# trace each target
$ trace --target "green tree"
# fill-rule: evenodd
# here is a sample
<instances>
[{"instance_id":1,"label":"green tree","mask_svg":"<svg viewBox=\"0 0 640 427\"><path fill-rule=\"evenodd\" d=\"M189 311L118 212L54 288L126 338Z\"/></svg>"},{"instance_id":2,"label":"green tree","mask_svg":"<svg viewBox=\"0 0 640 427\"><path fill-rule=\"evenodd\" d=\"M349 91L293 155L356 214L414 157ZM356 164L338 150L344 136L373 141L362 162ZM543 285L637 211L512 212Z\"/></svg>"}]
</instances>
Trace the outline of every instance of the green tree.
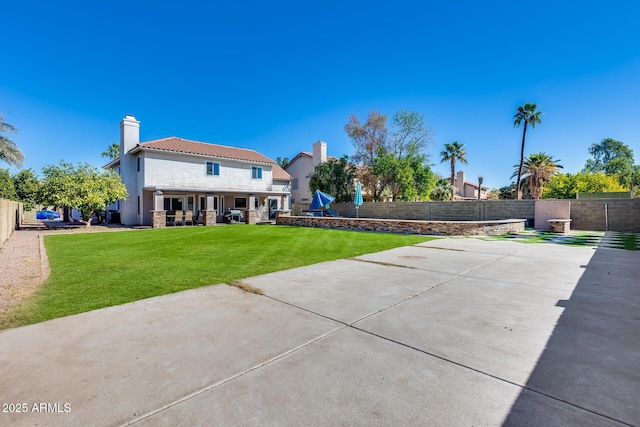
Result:
<instances>
[{"instance_id":1,"label":"green tree","mask_svg":"<svg viewBox=\"0 0 640 427\"><path fill-rule=\"evenodd\" d=\"M0 168L0 198L3 199L17 201L17 196L15 192L15 188L10 174L8 169Z\"/></svg>"},{"instance_id":2,"label":"green tree","mask_svg":"<svg viewBox=\"0 0 640 427\"><path fill-rule=\"evenodd\" d=\"M610 138L605 138L598 143L594 143L589 147L588 152L594 158L588 159L583 170L585 172L603 172L608 175L618 175L621 185L629 187L640 182L634 180L634 157L633 150L627 145L620 141Z\"/></svg>"},{"instance_id":3,"label":"green tree","mask_svg":"<svg viewBox=\"0 0 640 427\"><path fill-rule=\"evenodd\" d=\"M467 164L467 160L466 157L467 153L464 148L464 144L455 141L452 143L444 145L445 149L440 153L441 159L441 163L446 162L450 162L451 174L450 178L451 186L451 199L453 199L455 188L453 184L455 181L455 166L458 161L463 164Z\"/></svg>"},{"instance_id":4,"label":"green tree","mask_svg":"<svg viewBox=\"0 0 640 427\"><path fill-rule=\"evenodd\" d=\"M537 200L541 198L543 189L545 185L550 179L554 175L563 167L553 157L543 152L531 154L526 158L521 169L522 177L522 182L520 186L521 191L527 189L532 198ZM514 165L515 170L511 178L515 177L519 170L519 165Z\"/></svg>"},{"instance_id":5,"label":"green tree","mask_svg":"<svg viewBox=\"0 0 640 427\"><path fill-rule=\"evenodd\" d=\"M403 110L401 109L393 115L391 129L386 146L386 150L400 159L413 156L426 155L428 146L432 141L433 130L424 124L424 116L414 111Z\"/></svg>"},{"instance_id":6,"label":"green tree","mask_svg":"<svg viewBox=\"0 0 640 427\"><path fill-rule=\"evenodd\" d=\"M522 172L524 160L524 154L526 135L528 125L534 128L536 124L542 123L540 116L544 113L537 111L539 105L527 102L524 105L517 107L517 112L514 116L514 127L517 127L524 123L523 130L521 147L520 160L516 183L516 199L520 200L522 195L520 186L521 182Z\"/></svg>"},{"instance_id":7,"label":"green tree","mask_svg":"<svg viewBox=\"0 0 640 427\"><path fill-rule=\"evenodd\" d=\"M346 155L339 159L333 159L317 164L314 168L314 172L310 175L309 188L312 193L316 190L320 190L334 197L336 202L348 202L353 201L355 190L356 166L349 163L349 159Z\"/></svg>"},{"instance_id":8,"label":"green tree","mask_svg":"<svg viewBox=\"0 0 640 427\"><path fill-rule=\"evenodd\" d=\"M41 202L40 187L40 183L38 178L32 169L26 169L20 171L12 177L16 194L18 200L22 202L25 210L30 210L36 207Z\"/></svg>"},{"instance_id":9,"label":"green tree","mask_svg":"<svg viewBox=\"0 0 640 427\"><path fill-rule=\"evenodd\" d=\"M453 186L446 178L440 178L436 181L435 186L430 192L430 196L431 200L438 201L444 201L451 200L451 197Z\"/></svg>"},{"instance_id":10,"label":"green tree","mask_svg":"<svg viewBox=\"0 0 640 427\"><path fill-rule=\"evenodd\" d=\"M16 133L17 129L10 124L5 122L1 113L0 115L0 159L12 166L18 167L21 166L24 160L24 156L15 143L7 137L1 134L4 133Z\"/></svg>"},{"instance_id":11,"label":"green tree","mask_svg":"<svg viewBox=\"0 0 640 427\"><path fill-rule=\"evenodd\" d=\"M400 194L401 200L429 200L430 196L430 190L435 187L436 178L431 168L428 163L426 156L413 156L408 159L413 170L413 179L412 188Z\"/></svg>"},{"instance_id":12,"label":"green tree","mask_svg":"<svg viewBox=\"0 0 640 427\"><path fill-rule=\"evenodd\" d=\"M351 138L354 149L353 162L361 166L359 173L364 192L372 197L375 202L381 200L384 187L379 181L378 177L374 171L374 162L381 149L386 150L388 130L386 126L387 116L373 110L367 117L366 121L362 123L355 114L350 117L344 128L345 133Z\"/></svg>"},{"instance_id":13,"label":"green tree","mask_svg":"<svg viewBox=\"0 0 640 427\"><path fill-rule=\"evenodd\" d=\"M287 157L277 157L276 162L277 162L279 166L283 168L287 166L289 162L289 158Z\"/></svg>"},{"instance_id":14,"label":"green tree","mask_svg":"<svg viewBox=\"0 0 640 427\"><path fill-rule=\"evenodd\" d=\"M516 198L516 185L514 181L510 184L502 187L497 190L498 195L498 199L503 200L512 200Z\"/></svg>"},{"instance_id":15,"label":"green tree","mask_svg":"<svg viewBox=\"0 0 640 427\"><path fill-rule=\"evenodd\" d=\"M114 142L109 146L107 150L101 153L101 157L106 157L110 159L114 159L119 157L120 155L120 146L119 144Z\"/></svg>"},{"instance_id":16,"label":"green tree","mask_svg":"<svg viewBox=\"0 0 640 427\"><path fill-rule=\"evenodd\" d=\"M74 208L79 209L86 221L87 229L91 224L93 213L102 210L119 199L127 198L127 192L120 176L111 170L101 171L96 168L85 163L75 165L61 161L59 165L49 165L42 169L44 177L42 188L42 198L48 204L56 206Z\"/></svg>"},{"instance_id":17,"label":"green tree","mask_svg":"<svg viewBox=\"0 0 640 427\"><path fill-rule=\"evenodd\" d=\"M393 154L381 150L374 162L374 171L379 180L379 185L384 193L388 192L393 201L404 201L429 200L429 191L434 186L435 180L433 173L426 160L426 156L421 154L409 155L400 158Z\"/></svg>"},{"instance_id":18,"label":"green tree","mask_svg":"<svg viewBox=\"0 0 640 427\"><path fill-rule=\"evenodd\" d=\"M617 175L607 175L602 172L581 172L574 174L564 174L558 173L551 178L543 192L543 198L570 199L576 198L576 193L607 192L621 192L626 190L619 182Z\"/></svg>"},{"instance_id":19,"label":"green tree","mask_svg":"<svg viewBox=\"0 0 640 427\"><path fill-rule=\"evenodd\" d=\"M424 122L424 117L417 112L400 109L391 117L391 130L387 130L387 116L374 111L368 115L364 123L360 122L356 115L352 115L344 129L352 141L355 151L352 157L354 163L360 165L359 176L364 191L372 197L375 202L387 197L397 200L429 199L429 189L435 184L431 170L426 163L428 156L427 149L432 140L432 131Z\"/></svg>"}]
</instances>

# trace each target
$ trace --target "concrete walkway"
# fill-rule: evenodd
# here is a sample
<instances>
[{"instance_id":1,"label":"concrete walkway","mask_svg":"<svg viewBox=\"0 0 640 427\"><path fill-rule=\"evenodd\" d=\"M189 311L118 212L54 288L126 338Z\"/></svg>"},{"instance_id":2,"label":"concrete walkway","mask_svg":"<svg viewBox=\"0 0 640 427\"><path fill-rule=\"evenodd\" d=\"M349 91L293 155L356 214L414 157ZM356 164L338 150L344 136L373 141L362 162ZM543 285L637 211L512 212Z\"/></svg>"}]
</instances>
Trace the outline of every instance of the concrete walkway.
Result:
<instances>
[{"instance_id":1,"label":"concrete walkway","mask_svg":"<svg viewBox=\"0 0 640 427\"><path fill-rule=\"evenodd\" d=\"M640 252L450 237L413 246L246 279L246 283L264 290L265 296L245 293L227 285L211 286L0 332L0 425L78 426L299 425L426 425L447 426L640 425ZM26 411L17 414L15 404Z\"/></svg>"}]
</instances>

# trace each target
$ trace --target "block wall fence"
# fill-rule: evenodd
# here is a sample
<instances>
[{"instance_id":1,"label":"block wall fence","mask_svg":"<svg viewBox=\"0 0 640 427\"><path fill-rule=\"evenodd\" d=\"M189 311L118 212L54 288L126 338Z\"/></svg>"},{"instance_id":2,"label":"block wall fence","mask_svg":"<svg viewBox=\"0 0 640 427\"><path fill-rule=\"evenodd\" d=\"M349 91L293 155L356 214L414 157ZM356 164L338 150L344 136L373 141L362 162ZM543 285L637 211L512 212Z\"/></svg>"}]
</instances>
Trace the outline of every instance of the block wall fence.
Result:
<instances>
[{"instance_id":1,"label":"block wall fence","mask_svg":"<svg viewBox=\"0 0 640 427\"><path fill-rule=\"evenodd\" d=\"M20 225L23 221L23 207L22 203L10 200L0 199L0 249L4 243Z\"/></svg>"},{"instance_id":2,"label":"block wall fence","mask_svg":"<svg viewBox=\"0 0 640 427\"><path fill-rule=\"evenodd\" d=\"M535 200L491 200L485 201L425 202L366 202L359 209L359 218L437 221L484 221L510 219L527 219L527 225L532 227L535 214ZM640 232L640 198L633 199L603 199L579 200L571 199L570 216L572 220L571 229L579 230L616 231L625 231ZM330 206L340 216L355 218L356 214L354 203L335 203Z\"/></svg>"}]
</instances>

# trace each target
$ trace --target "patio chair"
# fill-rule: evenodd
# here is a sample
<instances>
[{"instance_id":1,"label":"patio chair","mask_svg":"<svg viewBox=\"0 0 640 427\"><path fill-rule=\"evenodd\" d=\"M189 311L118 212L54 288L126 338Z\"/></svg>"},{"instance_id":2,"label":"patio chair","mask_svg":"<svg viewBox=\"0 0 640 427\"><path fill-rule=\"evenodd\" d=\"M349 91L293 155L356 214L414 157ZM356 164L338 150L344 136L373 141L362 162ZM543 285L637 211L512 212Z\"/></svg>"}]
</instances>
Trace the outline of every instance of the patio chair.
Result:
<instances>
[{"instance_id":1,"label":"patio chair","mask_svg":"<svg viewBox=\"0 0 640 427\"><path fill-rule=\"evenodd\" d=\"M174 226L179 223L181 224L179 225L184 225L183 215L183 211L181 210L176 210L175 215Z\"/></svg>"},{"instance_id":2,"label":"patio chair","mask_svg":"<svg viewBox=\"0 0 640 427\"><path fill-rule=\"evenodd\" d=\"M193 211L192 210L188 210L185 212L184 225L187 225L187 223L191 223L191 225L194 225L193 215Z\"/></svg>"}]
</instances>

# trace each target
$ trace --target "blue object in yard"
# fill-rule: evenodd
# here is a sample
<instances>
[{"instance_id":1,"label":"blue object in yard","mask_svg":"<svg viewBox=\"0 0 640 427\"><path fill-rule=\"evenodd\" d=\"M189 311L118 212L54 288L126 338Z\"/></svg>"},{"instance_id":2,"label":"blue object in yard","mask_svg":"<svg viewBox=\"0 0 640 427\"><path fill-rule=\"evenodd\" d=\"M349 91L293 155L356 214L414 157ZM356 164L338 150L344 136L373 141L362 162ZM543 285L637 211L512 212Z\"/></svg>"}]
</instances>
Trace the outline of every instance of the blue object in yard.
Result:
<instances>
[{"instance_id":1,"label":"blue object in yard","mask_svg":"<svg viewBox=\"0 0 640 427\"><path fill-rule=\"evenodd\" d=\"M358 211L359 207L363 204L362 192L361 187L361 183L357 180L355 196L354 198L354 202L356 210L356 218L358 218Z\"/></svg>"},{"instance_id":2,"label":"blue object in yard","mask_svg":"<svg viewBox=\"0 0 640 427\"><path fill-rule=\"evenodd\" d=\"M328 205L335 200L335 198L319 190L316 190L313 195L312 201L310 207L311 210L319 209Z\"/></svg>"},{"instance_id":3,"label":"blue object in yard","mask_svg":"<svg viewBox=\"0 0 640 427\"><path fill-rule=\"evenodd\" d=\"M45 210L38 210L40 211L36 211L36 219L44 219L49 220L61 218L59 214L53 211Z\"/></svg>"}]
</instances>

